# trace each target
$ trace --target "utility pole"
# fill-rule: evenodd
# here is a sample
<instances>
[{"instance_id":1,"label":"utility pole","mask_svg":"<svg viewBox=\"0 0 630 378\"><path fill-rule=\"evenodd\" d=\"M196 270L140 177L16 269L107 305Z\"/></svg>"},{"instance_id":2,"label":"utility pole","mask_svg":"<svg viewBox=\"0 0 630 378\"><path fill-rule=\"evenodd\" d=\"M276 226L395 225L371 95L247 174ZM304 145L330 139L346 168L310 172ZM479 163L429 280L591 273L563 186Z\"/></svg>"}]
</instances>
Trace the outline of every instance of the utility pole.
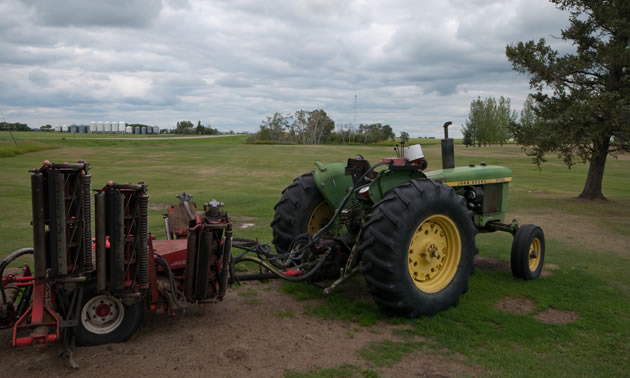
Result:
<instances>
[{"instance_id":1,"label":"utility pole","mask_svg":"<svg viewBox=\"0 0 630 378\"><path fill-rule=\"evenodd\" d=\"M356 110L357 100L357 96L355 93L354 100L354 119L353 126L356 127Z\"/></svg>"}]
</instances>

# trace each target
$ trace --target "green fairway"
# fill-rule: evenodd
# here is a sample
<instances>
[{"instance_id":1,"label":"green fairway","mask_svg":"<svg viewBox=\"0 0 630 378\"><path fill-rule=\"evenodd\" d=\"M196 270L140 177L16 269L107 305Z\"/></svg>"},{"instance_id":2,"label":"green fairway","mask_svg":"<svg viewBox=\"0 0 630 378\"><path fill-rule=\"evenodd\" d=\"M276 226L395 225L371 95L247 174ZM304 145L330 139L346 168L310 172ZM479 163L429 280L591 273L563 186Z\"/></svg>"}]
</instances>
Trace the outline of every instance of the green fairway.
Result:
<instances>
[{"instance_id":1,"label":"green fairway","mask_svg":"<svg viewBox=\"0 0 630 378\"><path fill-rule=\"evenodd\" d=\"M358 300L346 289L310 307L314 317L328 317L356 323L358 327L376 327L382 321L406 324L409 341L388 341L366 346L359 355L376 366L391 364L416 349L437 354L441 350L465 355L469 363L484 367L495 376L625 376L630 368L630 178L630 159L627 155L607 162L603 190L609 201L588 202L576 200L586 177L587 165L577 165L570 170L553 155L539 172L517 145L469 148L458 145L455 152L456 165L487 163L510 167L514 171L510 188L507 221L517 217L521 224L536 223L544 229L547 242L546 264L556 268L540 280L526 282L514 279L507 271L478 269L470 279L470 291L461 297L459 305L432 317L412 320L385 318L365 296ZM162 216L168 204L176 203L175 195L184 191L193 194L198 206L213 199L222 201L235 223L234 236L270 241L273 209L283 189L297 176L313 169L316 159L325 163L341 162L360 153L372 163L394 154L389 146L321 146L244 144L245 135L203 139L144 140L137 137L126 140L107 140L50 133L14 133L19 147L14 147L8 132L0 132L0 196L5 211L0 223L1 257L16 249L31 246L31 200L29 170L40 166L45 159L55 162L89 161L95 189L108 182L148 182L151 205L150 230L160 238L164 237ZM480 255L509 262L511 236L504 234L484 234L477 237ZM511 314L497 310L496 303L506 296L531 299L536 307L528 314ZM567 324L548 324L536 320L535 316L550 308L572 312L578 320ZM432 140L423 147L431 171L441 167L439 143ZM319 291L301 285L287 284L284 289L299 298L320 297ZM239 219L247 219L253 226L241 230ZM427 337L427 342L416 341L417 336Z\"/></svg>"}]
</instances>

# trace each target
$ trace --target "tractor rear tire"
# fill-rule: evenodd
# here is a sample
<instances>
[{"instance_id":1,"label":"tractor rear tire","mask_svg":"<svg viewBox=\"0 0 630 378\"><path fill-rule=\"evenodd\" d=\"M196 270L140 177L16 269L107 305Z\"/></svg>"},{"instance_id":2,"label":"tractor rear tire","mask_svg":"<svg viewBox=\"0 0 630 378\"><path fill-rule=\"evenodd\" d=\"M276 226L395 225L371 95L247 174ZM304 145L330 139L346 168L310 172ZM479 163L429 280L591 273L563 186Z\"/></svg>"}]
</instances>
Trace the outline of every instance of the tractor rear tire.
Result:
<instances>
[{"instance_id":1,"label":"tractor rear tire","mask_svg":"<svg viewBox=\"0 0 630 378\"><path fill-rule=\"evenodd\" d=\"M128 305L122 303L120 299L104 294L97 294L94 288L88 286L85 292L78 325L75 329L75 340L78 345L91 346L113 343L118 343L126 341L137 331L143 318L144 308L144 302L141 300L135 303Z\"/></svg>"},{"instance_id":2,"label":"tractor rear tire","mask_svg":"<svg viewBox=\"0 0 630 378\"><path fill-rule=\"evenodd\" d=\"M539 277L543 268L545 253L545 243L544 234L541 228L532 224L527 224L518 228L513 240L511 255L511 268L513 276L517 278L521 278L525 280L532 280Z\"/></svg>"},{"instance_id":3,"label":"tractor rear tire","mask_svg":"<svg viewBox=\"0 0 630 378\"><path fill-rule=\"evenodd\" d=\"M363 225L359 247L362 252L362 262L366 270L364 274L368 288L375 301L384 312L397 316L414 317L422 315L431 315L457 304L460 296L468 290L468 279L472 272L476 230L472 220L472 212L467 209L464 198L456 194L453 188L427 179L419 179L401 185L387 193L383 199L374 205L370 220Z\"/></svg>"},{"instance_id":4,"label":"tractor rear tire","mask_svg":"<svg viewBox=\"0 0 630 378\"><path fill-rule=\"evenodd\" d=\"M332 208L324 198L316 185L313 172L310 172L294 179L293 183L283 190L281 198L274 208L275 212L271 225L273 234L273 243L276 249L280 253L288 253L294 239L299 235L306 233L313 234L325 225L331 218L334 212Z\"/></svg>"}]
</instances>

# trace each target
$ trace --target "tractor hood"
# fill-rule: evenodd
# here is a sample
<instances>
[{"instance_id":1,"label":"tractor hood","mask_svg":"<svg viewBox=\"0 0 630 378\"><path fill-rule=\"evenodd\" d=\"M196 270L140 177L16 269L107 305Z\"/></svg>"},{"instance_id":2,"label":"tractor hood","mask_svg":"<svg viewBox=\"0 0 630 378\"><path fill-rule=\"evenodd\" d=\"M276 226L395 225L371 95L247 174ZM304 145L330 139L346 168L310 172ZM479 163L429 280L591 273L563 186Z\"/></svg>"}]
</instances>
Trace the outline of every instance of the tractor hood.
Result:
<instances>
[{"instance_id":1,"label":"tractor hood","mask_svg":"<svg viewBox=\"0 0 630 378\"><path fill-rule=\"evenodd\" d=\"M512 181L512 170L506 167L486 165L471 165L471 166L437 170L424 172L427 177L433 180L453 187L479 185L508 182Z\"/></svg>"}]
</instances>

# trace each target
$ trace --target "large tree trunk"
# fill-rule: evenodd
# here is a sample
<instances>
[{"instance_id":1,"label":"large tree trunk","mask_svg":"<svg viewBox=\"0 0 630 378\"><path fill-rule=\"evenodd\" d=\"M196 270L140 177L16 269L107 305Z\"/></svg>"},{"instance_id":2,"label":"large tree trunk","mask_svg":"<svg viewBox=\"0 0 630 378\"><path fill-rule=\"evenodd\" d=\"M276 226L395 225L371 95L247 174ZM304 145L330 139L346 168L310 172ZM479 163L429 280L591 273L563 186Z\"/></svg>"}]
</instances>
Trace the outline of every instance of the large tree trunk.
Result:
<instances>
[{"instance_id":1,"label":"large tree trunk","mask_svg":"<svg viewBox=\"0 0 630 378\"><path fill-rule=\"evenodd\" d=\"M608 137L603 140L595 141L593 145L593 152L590 161L587 177L583 191L578 198L591 200L598 199L606 200L606 199L602 192L602 184L605 165L610 143L610 138Z\"/></svg>"}]
</instances>

